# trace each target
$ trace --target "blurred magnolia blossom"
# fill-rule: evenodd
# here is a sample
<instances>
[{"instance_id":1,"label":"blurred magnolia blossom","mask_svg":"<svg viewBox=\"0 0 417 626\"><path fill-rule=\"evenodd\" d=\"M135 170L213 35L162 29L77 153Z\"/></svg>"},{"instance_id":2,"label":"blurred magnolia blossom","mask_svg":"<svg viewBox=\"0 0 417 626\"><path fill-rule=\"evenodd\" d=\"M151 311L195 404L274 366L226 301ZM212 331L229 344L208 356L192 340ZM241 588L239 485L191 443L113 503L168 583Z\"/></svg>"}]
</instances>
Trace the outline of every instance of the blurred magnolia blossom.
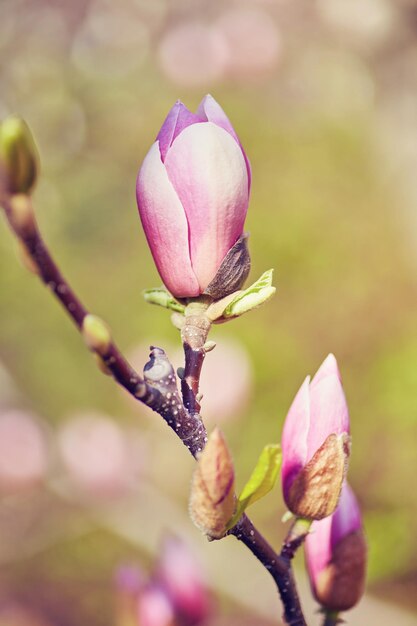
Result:
<instances>
[{"instance_id":1,"label":"blurred magnolia blossom","mask_svg":"<svg viewBox=\"0 0 417 626\"><path fill-rule=\"evenodd\" d=\"M189 87L210 85L221 79L224 74L227 58L227 50L225 42L219 31L203 21L191 20L177 24L165 33L159 44L158 57L161 69L168 78L176 84Z\"/></svg>"},{"instance_id":2,"label":"blurred magnolia blossom","mask_svg":"<svg viewBox=\"0 0 417 626\"><path fill-rule=\"evenodd\" d=\"M177 84L190 87L211 84L230 76L238 79L258 76L273 69L279 60L281 52L281 40L276 23L268 13L260 8L240 8L223 12L218 19L211 23L197 20L188 20L175 25L165 34L160 43L158 54L161 68L167 77Z\"/></svg>"},{"instance_id":3,"label":"blurred magnolia blossom","mask_svg":"<svg viewBox=\"0 0 417 626\"><path fill-rule=\"evenodd\" d=\"M216 31L224 40L226 51L226 68L227 74L235 78L257 77L272 70L280 60L281 52L281 39L277 25L268 13L259 8L238 8L224 12L214 24Z\"/></svg>"},{"instance_id":4,"label":"blurred magnolia blossom","mask_svg":"<svg viewBox=\"0 0 417 626\"><path fill-rule=\"evenodd\" d=\"M9 493L29 488L39 483L45 478L49 462L48 448L45 428L37 417L28 412L17 410L11 410L0 413L0 492Z\"/></svg>"},{"instance_id":5,"label":"blurred magnolia blossom","mask_svg":"<svg viewBox=\"0 0 417 626\"><path fill-rule=\"evenodd\" d=\"M113 420L105 415L92 412L87 412L72 416L58 432L58 447L61 458L70 480L74 486L91 495L98 497L114 497L126 495L140 481L143 470L145 450L145 445L136 431L125 431Z\"/></svg>"},{"instance_id":6,"label":"blurred magnolia blossom","mask_svg":"<svg viewBox=\"0 0 417 626\"><path fill-rule=\"evenodd\" d=\"M116 625L133 624L139 626L172 626L177 623L192 626L204 623L211 609L211 599L200 564L186 542L177 537L169 536L163 542L153 571L148 576L138 565L126 564L121 566L116 570L115 579L117 597L116 608Z\"/></svg>"},{"instance_id":7,"label":"blurred magnolia blossom","mask_svg":"<svg viewBox=\"0 0 417 626\"><path fill-rule=\"evenodd\" d=\"M205 422L219 424L225 421L236 419L242 415L249 402L253 385L253 371L249 355L243 344L235 338L222 337L214 349L205 358L200 381L200 390L203 395L202 406L202 412ZM134 368L141 372L148 359L150 343L143 343L130 351L128 357ZM175 369L183 366L184 357L182 349L168 344L165 339L159 343L155 341L154 345L163 345ZM123 397L142 414L152 415L149 409L141 403L136 401L122 389Z\"/></svg>"},{"instance_id":8,"label":"blurred magnolia blossom","mask_svg":"<svg viewBox=\"0 0 417 626\"><path fill-rule=\"evenodd\" d=\"M150 585L144 588L140 594L137 609L137 626L174 626L175 622L173 608L167 596L163 590L154 585Z\"/></svg>"},{"instance_id":9,"label":"blurred magnolia blossom","mask_svg":"<svg viewBox=\"0 0 417 626\"><path fill-rule=\"evenodd\" d=\"M158 579L165 589L172 603L178 612L185 617L188 623L198 623L206 618L210 608L210 599L207 589L207 584L203 575L203 570L195 555L185 542L176 537L167 537L163 543L157 568L157 575Z\"/></svg>"}]
</instances>

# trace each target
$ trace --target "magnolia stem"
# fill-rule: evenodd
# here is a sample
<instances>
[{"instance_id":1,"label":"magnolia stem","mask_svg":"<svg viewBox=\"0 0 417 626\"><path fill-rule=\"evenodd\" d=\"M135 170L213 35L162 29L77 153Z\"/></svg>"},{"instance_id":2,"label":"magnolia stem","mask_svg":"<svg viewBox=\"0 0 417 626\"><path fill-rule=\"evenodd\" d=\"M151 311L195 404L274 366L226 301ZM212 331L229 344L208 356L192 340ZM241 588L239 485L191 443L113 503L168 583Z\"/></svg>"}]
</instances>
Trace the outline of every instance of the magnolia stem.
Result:
<instances>
[{"instance_id":1,"label":"magnolia stem","mask_svg":"<svg viewBox=\"0 0 417 626\"><path fill-rule=\"evenodd\" d=\"M301 547L310 530L312 521L302 518L296 518L289 530L285 539L280 553L283 558L289 561L293 559L297 550Z\"/></svg>"},{"instance_id":2,"label":"magnolia stem","mask_svg":"<svg viewBox=\"0 0 417 626\"><path fill-rule=\"evenodd\" d=\"M94 351L116 381L134 397L159 413L195 458L204 447L207 440L205 427L199 415L198 389L201 369L205 355L205 344L211 323L205 314L207 303L193 303L187 307L186 319L182 333L185 352L185 368L182 386L183 402L179 395L174 371L163 350L151 346L150 361L145 365L143 378L132 368L113 341L109 342L105 350ZM51 290L81 332L84 320L89 313L74 292L58 268L42 238L33 215L30 198L22 195L24 211L19 213L13 205L13 197L2 197L0 201L4 208L7 220L12 230L23 246L41 280ZM276 553L254 526L247 516L243 515L240 521L228 534L232 534L245 544L271 574L277 586L283 603L286 623L290 626L306 626L292 573L290 559Z\"/></svg>"},{"instance_id":3,"label":"magnolia stem","mask_svg":"<svg viewBox=\"0 0 417 626\"><path fill-rule=\"evenodd\" d=\"M198 397L200 376L205 354L204 343L205 345L211 324L208 318L205 314L208 304L203 299L198 302L193 302L188 305L185 312L185 321L181 331L185 357L185 364L184 373L181 382L181 387L184 405L190 414L195 414L200 412L200 405Z\"/></svg>"},{"instance_id":4,"label":"magnolia stem","mask_svg":"<svg viewBox=\"0 0 417 626\"><path fill-rule=\"evenodd\" d=\"M245 544L258 560L263 564L274 580L278 589L284 608L284 615L285 623L289 626L306 626L293 575L290 561L277 554L244 513L238 523L228 532Z\"/></svg>"},{"instance_id":5,"label":"magnolia stem","mask_svg":"<svg viewBox=\"0 0 417 626\"><path fill-rule=\"evenodd\" d=\"M325 612L323 624L323 626L336 626L342 622L339 618L339 614L338 612L334 612L328 611L330 612Z\"/></svg>"}]
</instances>

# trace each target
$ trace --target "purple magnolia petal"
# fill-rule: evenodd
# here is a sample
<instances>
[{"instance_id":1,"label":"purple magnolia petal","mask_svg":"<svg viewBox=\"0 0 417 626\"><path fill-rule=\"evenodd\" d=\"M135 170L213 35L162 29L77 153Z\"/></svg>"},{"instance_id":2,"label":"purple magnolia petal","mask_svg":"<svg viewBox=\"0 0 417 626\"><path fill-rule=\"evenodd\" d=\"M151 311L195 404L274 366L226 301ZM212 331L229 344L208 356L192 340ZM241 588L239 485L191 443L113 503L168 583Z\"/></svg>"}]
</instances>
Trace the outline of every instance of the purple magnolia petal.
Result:
<instances>
[{"instance_id":1,"label":"purple magnolia petal","mask_svg":"<svg viewBox=\"0 0 417 626\"><path fill-rule=\"evenodd\" d=\"M314 590L320 573L331 563L335 546L346 536L362 528L362 522L360 510L355 496L349 485L345 482L343 486L338 506L333 515L319 521L314 521L305 542L305 550L307 566L311 583Z\"/></svg>"},{"instance_id":2,"label":"purple magnolia petal","mask_svg":"<svg viewBox=\"0 0 417 626\"><path fill-rule=\"evenodd\" d=\"M307 439L310 422L310 391L309 389L310 377L307 377L296 395L287 415L284 425L281 444L282 448L282 481L284 496L285 499L296 475L305 464L307 455Z\"/></svg>"},{"instance_id":3,"label":"purple magnolia petal","mask_svg":"<svg viewBox=\"0 0 417 626\"><path fill-rule=\"evenodd\" d=\"M168 114L160 130L156 139L159 143L160 152L162 161L164 162L166 157L167 152L175 139L185 127L205 120L204 116L190 112L186 106L181 101L177 101Z\"/></svg>"},{"instance_id":4,"label":"purple magnolia petal","mask_svg":"<svg viewBox=\"0 0 417 626\"><path fill-rule=\"evenodd\" d=\"M331 547L333 548L345 536L358 530L362 527L362 523L361 512L355 494L347 482L345 482L343 486L338 506L332 517L331 540Z\"/></svg>"},{"instance_id":5,"label":"purple magnolia petal","mask_svg":"<svg viewBox=\"0 0 417 626\"><path fill-rule=\"evenodd\" d=\"M251 182L251 168L249 160L235 131L229 119L226 115L221 107L213 97L209 93L202 100L197 110L197 114L205 117L208 121L213 123L227 131L235 140L241 148L246 163L248 178L248 189L250 192Z\"/></svg>"},{"instance_id":6,"label":"purple magnolia petal","mask_svg":"<svg viewBox=\"0 0 417 626\"><path fill-rule=\"evenodd\" d=\"M155 142L148 153L139 172L137 182L137 201L143 228L157 268L164 283L175 297L194 297L199 295L200 289L196 276L192 268L189 252L188 233L188 225L183 207L169 179L164 165L161 161L158 142Z\"/></svg>"},{"instance_id":7,"label":"purple magnolia petal","mask_svg":"<svg viewBox=\"0 0 417 626\"><path fill-rule=\"evenodd\" d=\"M166 591L173 605L193 623L200 623L208 614L210 602L209 593L202 572L201 566L189 547L181 540L171 536L164 542L157 571L158 579Z\"/></svg>"},{"instance_id":8,"label":"purple magnolia petal","mask_svg":"<svg viewBox=\"0 0 417 626\"><path fill-rule=\"evenodd\" d=\"M230 121L219 104L217 102L209 93L202 100L197 110L197 114L204 116L205 120L213 123L227 131L235 140L239 145L239 139Z\"/></svg>"},{"instance_id":9,"label":"purple magnolia petal","mask_svg":"<svg viewBox=\"0 0 417 626\"><path fill-rule=\"evenodd\" d=\"M165 165L170 180L185 210L189 229L189 246L192 266L202 293L213 279L224 257L243 232L243 227L249 201L247 172L242 152L229 133L210 122L195 124L184 129L172 145L166 156Z\"/></svg>"},{"instance_id":10,"label":"purple magnolia petal","mask_svg":"<svg viewBox=\"0 0 417 626\"><path fill-rule=\"evenodd\" d=\"M331 560L332 556L332 551L330 538L332 530L332 520L333 516L329 516L322 520L313 522L310 531L305 540L305 549L306 563L309 576L313 589L315 589L317 580L320 574L326 567Z\"/></svg>"}]
</instances>

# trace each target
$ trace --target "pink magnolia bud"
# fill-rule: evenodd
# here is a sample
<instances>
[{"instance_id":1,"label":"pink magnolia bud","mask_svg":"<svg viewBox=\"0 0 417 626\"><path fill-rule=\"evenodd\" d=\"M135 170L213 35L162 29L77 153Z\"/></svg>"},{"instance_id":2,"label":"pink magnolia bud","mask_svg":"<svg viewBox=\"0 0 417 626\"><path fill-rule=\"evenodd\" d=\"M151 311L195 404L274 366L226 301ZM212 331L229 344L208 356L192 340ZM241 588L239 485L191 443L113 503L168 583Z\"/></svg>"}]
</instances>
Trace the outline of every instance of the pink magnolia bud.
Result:
<instances>
[{"instance_id":1,"label":"pink magnolia bud","mask_svg":"<svg viewBox=\"0 0 417 626\"><path fill-rule=\"evenodd\" d=\"M323 520L313 522L310 534L306 537L305 548L307 567L314 596L321 605L328 610L337 612L350 609L358 602L363 593L366 573L366 544L362 526L360 510L354 494L346 482L343 487L339 503L337 508L333 515Z\"/></svg>"},{"instance_id":2,"label":"pink magnolia bud","mask_svg":"<svg viewBox=\"0 0 417 626\"><path fill-rule=\"evenodd\" d=\"M312 380L307 377L297 394L289 411L284 426L282 438L283 463L282 468L282 483L285 502L289 508L295 515L309 519L321 519L331 514L336 508L347 467L349 452L349 417L347 405L335 356L330 354L323 363Z\"/></svg>"},{"instance_id":3,"label":"pink magnolia bud","mask_svg":"<svg viewBox=\"0 0 417 626\"><path fill-rule=\"evenodd\" d=\"M166 591L177 611L187 619L187 623L192 624L200 623L208 614L210 602L208 591L202 573L201 567L187 545L179 539L174 537L169 537L164 543L158 569L158 579Z\"/></svg>"},{"instance_id":4,"label":"pink magnolia bud","mask_svg":"<svg viewBox=\"0 0 417 626\"><path fill-rule=\"evenodd\" d=\"M248 206L250 186L250 168L249 163L232 125L221 108L209 94L202 101L196 114L191 113L181 102L177 102L170 111L138 174L137 185L137 201L142 224L157 268L166 286L175 297L196 297L205 292L215 277L224 259L242 236L244 223ZM246 265L233 284L227 287L229 293L240 288L249 270L247 260ZM229 294L222 292L219 297Z\"/></svg>"}]
</instances>

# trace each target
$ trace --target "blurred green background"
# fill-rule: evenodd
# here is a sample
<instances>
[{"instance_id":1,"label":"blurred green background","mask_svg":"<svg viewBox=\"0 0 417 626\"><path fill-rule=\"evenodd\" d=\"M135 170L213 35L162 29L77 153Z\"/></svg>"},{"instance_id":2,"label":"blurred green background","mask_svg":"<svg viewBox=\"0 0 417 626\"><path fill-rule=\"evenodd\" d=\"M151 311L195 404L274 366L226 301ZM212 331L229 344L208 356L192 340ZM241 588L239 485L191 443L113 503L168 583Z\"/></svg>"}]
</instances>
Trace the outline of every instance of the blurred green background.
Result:
<instances>
[{"instance_id":1,"label":"blurred green background","mask_svg":"<svg viewBox=\"0 0 417 626\"><path fill-rule=\"evenodd\" d=\"M417 215L417 4L414 0L227 1L109 0L0 0L0 117L18 112L33 129L41 153L42 175L34 198L41 231L68 279L89 308L108 321L120 346L128 352L135 346L153 342L170 346L179 340L166 312L144 304L141 290L160 284L138 219L135 198L135 175L169 108L178 97L193 111L207 91L221 103L240 137L253 166L253 187L247 223L252 259L252 280L270 267L275 268L276 297L262 309L214 330L215 340L239 339L251 357L253 376L251 396L238 417L222 422L235 457L239 485L249 473L264 442L278 441L283 420L294 395L307 373L313 374L329 351L336 353L350 408L353 439L350 479L363 507L369 543L369 591L415 609L417 577L417 491L414 483L417 464ZM139 414L96 368L72 326L44 288L15 261L13 241L3 220L0 224L0 360L20 392L2 404L31 409L53 429L79 410L95 410L114 417L121 425L140 428L152 451L146 458L146 479L166 493L172 480L179 504L185 511L191 463L177 469L181 449L156 415ZM74 598L83 598L82 584L90 585L89 603L95 607L105 600L115 562L142 551L126 542L117 529L100 529L100 514L86 524L81 504L32 494L23 507L5 498L5 506L16 506L21 517L41 511L24 535L10 539L17 547L41 523L43 540L36 549L3 558L0 577L7 592L26 599L27 590L71 579ZM280 545L282 508L278 489L253 512L256 520L274 544ZM93 624L112 624L108 612L97 614L84 598L79 607ZM49 543L51 519L63 535ZM60 465L53 452L50 472ZM190 522L184 533L198 534ZM10 515L2 515L0 522L10 525Z\"/></svg>"}]
</instances>

